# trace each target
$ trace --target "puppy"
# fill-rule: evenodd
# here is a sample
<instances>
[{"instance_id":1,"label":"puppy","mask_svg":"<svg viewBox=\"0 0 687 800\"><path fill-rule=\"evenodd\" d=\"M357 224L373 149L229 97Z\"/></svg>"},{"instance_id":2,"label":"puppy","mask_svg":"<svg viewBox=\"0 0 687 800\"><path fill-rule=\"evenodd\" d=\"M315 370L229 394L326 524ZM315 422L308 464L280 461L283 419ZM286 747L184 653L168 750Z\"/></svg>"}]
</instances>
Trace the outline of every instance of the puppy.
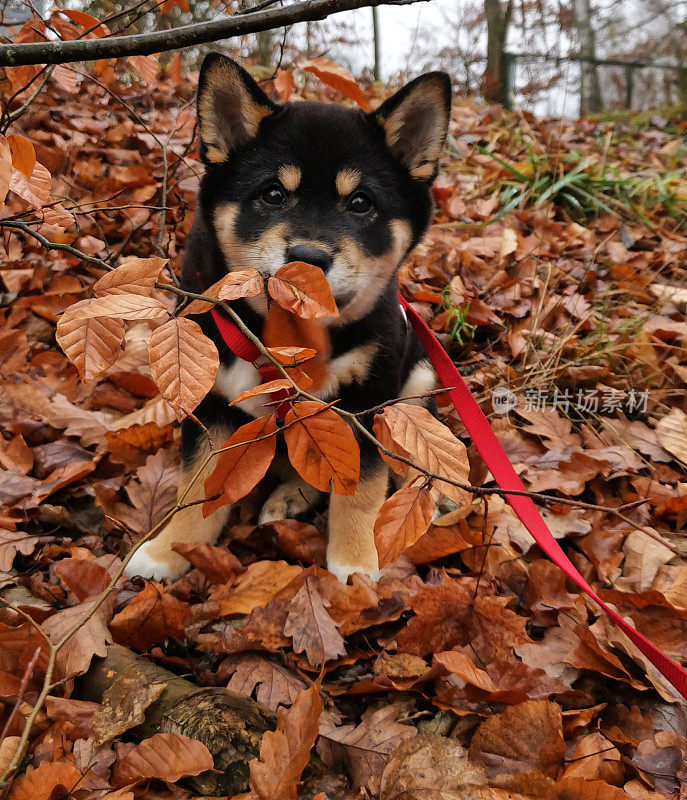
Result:
<instances>
[{"instance_id":1,"label":"puppy","mask_svg":"<svg viewBox=\"0 0 687 800\"><path fill-rule=\"evenodd\" d=\"M398 303L396 273L405 256L417 244L429 224L432 208L430 192L447 132L451 100L450 80L445 73L431 72L415 79L370 113L331 104L301 102L278 104L272 102L243 68L225 56L210 53L201 67L197 100L201 159L205 167L183 264L183 288L201 293L229 271L255 266L266 279L287 262L303 261L323 269L341 314L325 321L331 342L327 381L314 393L323 400L339 399L339 406L355 413L394 398L419 396L434 389L434 374L414 333L409 330ZM358 437L361 453L360 481L353 496L330 495L327 568L343 582L355 571L377 578L379 573L372 525L388 493L389 470L368 438ZM251 418L268 413L263 395L229 407L239 393L261 382L254 365L237 358L226 346L210 314L195 318L219 350L220 366L215 386L195 411L217 446ZM214 542L226 524L230 508L225 506L203 519L200 503L178 513L156 538L141 546L128 565L128 574L158 579L179 577L189 567L188 562L170 548L174 542ZM303 513L320 495L293 473L268 499L259 518L262 523ZM184 490L209 452L207 437L194 421L184 420L182 429L180 490ZM242 318L259 337L268 307L263 295L233 304ZM203 481L214 468L214 458L186 497L186 502L203 499Z\"/></svg>"}]
</instances>

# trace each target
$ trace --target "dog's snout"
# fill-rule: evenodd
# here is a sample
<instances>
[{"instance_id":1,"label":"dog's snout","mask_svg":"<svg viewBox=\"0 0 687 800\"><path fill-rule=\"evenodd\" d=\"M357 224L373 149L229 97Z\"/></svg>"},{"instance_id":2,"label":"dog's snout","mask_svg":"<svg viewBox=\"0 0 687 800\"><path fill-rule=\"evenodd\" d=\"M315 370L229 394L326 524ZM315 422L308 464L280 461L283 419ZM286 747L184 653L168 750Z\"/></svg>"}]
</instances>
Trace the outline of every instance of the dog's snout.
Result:
<instances>
[{"instance_id":1,"label":"dog's snout","mask_svg":"<svg viewBox=\"0 0 687 800\"><path fill-rule=\"evenodd\" d=\"M326 272L331 265L332 261L332 257L330 253L321 248L311 245L295 245L290 247L286 251L286 258L287 262L300 261L316 266Z\"/></svg>"}]
</instances>

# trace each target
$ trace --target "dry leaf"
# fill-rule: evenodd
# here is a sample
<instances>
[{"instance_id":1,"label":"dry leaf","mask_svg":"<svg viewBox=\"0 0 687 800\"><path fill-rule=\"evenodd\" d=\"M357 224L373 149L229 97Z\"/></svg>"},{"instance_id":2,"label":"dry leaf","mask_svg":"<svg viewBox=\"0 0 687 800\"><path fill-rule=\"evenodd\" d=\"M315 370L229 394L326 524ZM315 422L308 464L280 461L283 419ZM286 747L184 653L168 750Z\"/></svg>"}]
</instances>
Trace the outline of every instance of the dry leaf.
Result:
<instances>
[{"instance_id":1,"label":"dry leaf","mask_svg":"<svg viewBox=\"0 0 687 800\"><path fill-rule=\"evenodd\" d=\"M303 262L290 262L278 270L268 281L268 293L282 308L306 319L337 317L338 311L328 283L323 271L319 268Z\"/></svg>"},{"instance_id":2,"label":"dry leaf","mask_svg":"<svg viewBox=\"0 0 687 800\"><path fill-rule=\"evenodd\" d=\"M284 435L290 462L305 481L321 491L330 491L330 486L336 494L353 495L358 481L360 458L359 449L354 435L348 424L332 410L315 401L306 401L295 404L286 415Z\"/></svg>"},{"instance_id":3,"label":"dry leaf","mask_svg":"<svg viewBox=\"0 0 687 800\"><path fill-rule=\"evenodd\" d=\"M90 304L89 299L74 304L65 311L58 322L56 332L56 340L64 352L76 367L83 380L87 381L97 378L115 362L120 352L125 333L125 325L122 320L104 317L85 318L82 312Z\"/></svg>"},{"instance_id":4,"label":"dry leaf","mask_svg":"<svg viewBox=\"0 0 687 800\"><path fill-rule=\"evenodd\" d=\"M431 522L435 506L430 490L420 479L416 484L404 487L396 492L382 505L374 525L375 544L379 557L379 567L381 568L396 561L401 554L426 532Z\"/></svg>"},{"instance_id":5,"label":"dry leaf","mask_svg":"<svg viewBox=\"0 0 687 800\"><path fill-rule=\"evenodd\" d=\"M324 83L335 89L348 98L353 100L365 111L369 111L369 103L352 74L329 59L321 57L305 61L299 62L298 67L315 75Z\"/></svg>"},{"instance_id":6,"label":"dry leaf","mask_svg":"<svg viewBox=\"0 0 687 800\"><path fill-rule=\"evenodd\" d=\"M28 767L26 773L15 780L10 791L8 800L51 800L54 791L59 787L64 787L68 792L81 783L83 779L80 771L71 764L57 761L44 763L35 768Z\"/></svg>"},{"instance_id":7,"label":"dry leaf","mask_svg":"<svg viewBox=\"0 0 687 800\"><path fill-rule=\"evenodd\" d=\"M96 282L93 288L95 293L101 296L127 294L149 297L152 293L155 283L169 260L158 257L140 258L133 255L123 259L120 266L107 273Z\"/></svg>"},{"instance_id":8,"label":"dry leaf","mask_svg":"<svg viewBox=\"0 0 687 800\"><path fill-rule=\"evenodd\" d=\"M291 602L290 609L284 628L284 634L292 638L295 653L305 651L309 663L314 666L319 666L325 662L346 654L344 642L327 610L331 604L320 595L317 577L310 575L306 575L298 592Z\"/></svg>"},{"instance_id":9,"label":"dry leaf","mask_svg":"<svg viewBox=\"0 0 687 800\"><path fill-rule=\"evenodd\" d=\"M127 293L120 294L110 294L89 300L80 310L81 315L86 318L99 317L107 317L126 320L161 320L168 316L167 308L159 301L153 298L137 294Z\"/></svg>"},{"instance_id":10,"label":"dry leaf","mask_svg":"<svg viewBox=\"0 0 687 800\"><path fill-rule=\"evenodd\" d=\"M213 768L213 758L207 747L199 741L176 733L158 733L140 743L127 752L125 756L116 762L113 770L112 781L116 786L122 786L142 780L156 778L172 783L184 777L198 775L202 772Z\"/></svg>"},{"instance_id":11,"label":"dry leaf","mask_svg":"<svg viewBox=\"0 0 687 800\"><path fill-rule=\"evenodd\" d=\"M7 136L7 141L10 147L13 168L23 173L27 180L31 178L36 162L36 155L32 142L19 134L11 134Z\"/></svg>"},{"instance_id":12,"label":"dry leaf","mask_svg":"<svg viewBox=\"0 0 687 800\"><path fill-rule=\"evenodd\" d=\"M308 689L300 692L290 709L280 708L277 712L277 729L263 734L260 751L260 758L250 762L250 787L261 800L297 800L298 783L302 772L308 762L310 751L318 734L318 722L323 706L319 693L320 689L318 681Z\"/></svg>"},{"instance_id":13,"label":"dry leaf","mask_svg":"<svg viewBox=\"0 0 687 800\"><path fill-rule=\"evenodd\" d=\"M185 413L192 412L212 388L215 382L219 367L219 356L216 347L212 341L202 333L200 326L192 320L178 317L172 319L155 329L151 335L149 354L150 371L163 396L181 419Z\"/></svg>"},{"instance_id":14,"label":"dry leaf","mask_svg":"<svg viewBox=\"0 0 687 800\"><path fill-rule=\"evenodd\" d=\"M141 652L147 652L153 645L162 643L168 638L185 639L185 626L192 614L189 606L164 590L162 584L146 582L143 590L135 595L132 599L110 622L110 630L118 643Z\"/></svg>"},{"instance_id":15,"label":"dry leaf","mask_svg":"<svg viewBox=\"0 0 687 800\"><path fill-rule=\"evenodd\" d=\"M663 448L669 452L685 465L687 465L687 414L678 407L673 407L670 412L657 423L656 428L656 432L659 442Z\"/></svg>"},{"instance_id":16,"label":"dry leaf","mask_svg":"<svg viewBox=\"0 0 687 800\"><path fill-rule=\"evenodd\" d=\"M265 475L274 457L276 449L276 419L274 415L268 415L254 420L240 427L221 447L230 449L223 450L218 456L215 468L205 481L204 487L207 500L203 505L203 515L207 516L220 507L235 502L246 495Z\"/></svg>"}]
</instances>

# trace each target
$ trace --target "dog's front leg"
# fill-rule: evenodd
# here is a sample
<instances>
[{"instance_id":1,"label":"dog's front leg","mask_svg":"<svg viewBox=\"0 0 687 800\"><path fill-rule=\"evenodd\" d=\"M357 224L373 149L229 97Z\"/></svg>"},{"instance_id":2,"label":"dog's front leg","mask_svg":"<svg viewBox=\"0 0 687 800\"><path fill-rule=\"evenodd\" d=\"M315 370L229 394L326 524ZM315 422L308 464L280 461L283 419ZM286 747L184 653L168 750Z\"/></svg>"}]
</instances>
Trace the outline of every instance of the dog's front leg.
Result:
<instances>
[{"instance_id":1,"label":"dog's front leg","mask_svg":"<svg viewBox=\"0 0 687 800\"><path fill-rule=\"evenodd\" d=\"M388 467L377 457L372 464L363 470L354 495L345 496L332 493L330 497L327 557L327 568L341 581L345 583L349 575L358 572L366 574L374 580L378 580L381 574L378 565L378 557L374 540L374 524L379 511L387 496L388 482Z\"/></svg>"},{"instance_id":2,"label":"dog's front leg","mask_svg":"<svg viewBox=\"0 0 687 800\"><path fill-rule=\"evenodd\" d=\"M184 507L178 511L155 538L143 544L136 552L127 566L126 571L129 576L138 575L156 580L177 578L189 569L189 562L171 548L175 542L194 543L192 542L213 543L221 532L227 520L231 506L223 506L207 517L203 518L201 501L204 497L204 482L216 465L216 456L208 457L211 451L221 446L231 436L231 430L226 424L218 420L205 422L213 443L212 448L206 434L192 421L186 419L182 425L182 455L178 497Z\"/></svg>"}]
</instances>

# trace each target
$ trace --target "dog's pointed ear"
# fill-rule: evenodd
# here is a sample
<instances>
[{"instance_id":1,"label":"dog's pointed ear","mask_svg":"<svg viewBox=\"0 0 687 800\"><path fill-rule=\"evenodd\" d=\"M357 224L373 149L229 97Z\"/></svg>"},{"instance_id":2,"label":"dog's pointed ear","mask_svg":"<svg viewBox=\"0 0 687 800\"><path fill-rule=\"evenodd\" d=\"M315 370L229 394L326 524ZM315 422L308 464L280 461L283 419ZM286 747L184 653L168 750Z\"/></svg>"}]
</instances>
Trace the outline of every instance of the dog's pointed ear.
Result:
<instances>
[{"instance_id":1,"label":"dog's pointed ear","mask_svg":"<svg viewBox=\"0 0 687 800\"><path fill-rule=\"evenodd\" d=\"M383 129L387 146L392 153L408 170L414 179L433 181L436 176L439 160L448 129L451 105L451 84L449 76L443 72L430 72L413 80L384 102L372 115L376 121Z\"/></svg>"},{"instance_id":2,"label":"dog's pointed ear","mask_svg":"<svg viewBox=\"0 0 687 800\"><path fill-rule=\"evenodd\" d=\"M199 76L197 106L201 147L200 154L204 163L220 163L226 160L231 153L256 135L261 121L277 107L260 88L247 71L229 58L217 53L210 53L204 59Z\"/></svg>"}]
</instances>

